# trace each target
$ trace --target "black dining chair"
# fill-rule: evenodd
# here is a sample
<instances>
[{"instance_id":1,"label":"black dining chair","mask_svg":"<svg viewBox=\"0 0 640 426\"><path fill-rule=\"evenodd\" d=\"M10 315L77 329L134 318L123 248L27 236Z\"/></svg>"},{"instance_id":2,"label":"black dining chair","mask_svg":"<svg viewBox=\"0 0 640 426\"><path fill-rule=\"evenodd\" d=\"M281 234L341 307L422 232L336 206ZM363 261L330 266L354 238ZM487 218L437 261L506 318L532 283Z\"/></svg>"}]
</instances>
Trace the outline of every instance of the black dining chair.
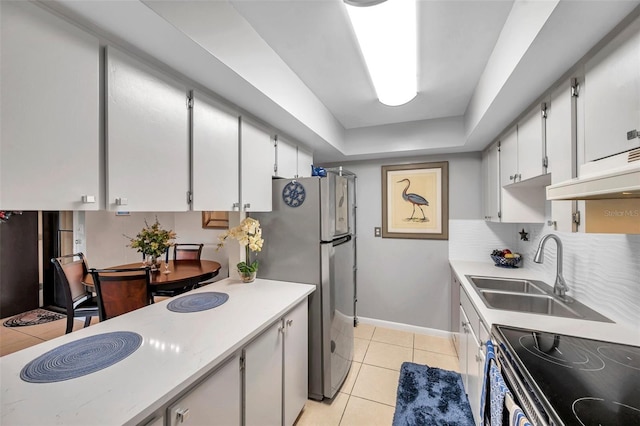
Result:
<instances>
[{"instance_id":1,"label":"black dining chair","mask_svg":"<svg viewBox=\"0 0 640 426\"><path fill-rule=\"evenodd\" d=\"M202 251L204 244L200 243L178 243L174 244L173 257L175 261L188 260L200 260ZM197 281L180 288L168 290L153 290L153 296L168 297L173 297L192 290L198 286Z\"/></svg>"},{"instance_id":2,"label":"black dining chair","mask_svg":"<svg viewBox=\"0 0 640 426\"><path fill-rule=\"evenodd\" d=\"M93 293L83 283L84 278L88 273L88 269L86 258L83 253L79 252L74 254L66 255L50 259L53 265L64 293L67 321L65 335L73 331L73 323L75 318L84 318L84 327L89 327L92 317L99 317L99 313L97 301L93 296Z\"/></svg>"},{"instance_id":3,"label":"black dining chair","mask_svg":"<svg viewBox=\"0 0 640 426\"><path fill-rule=\"evenodd\" d=\"M111 269L90 269L94 284L97 296L100 320L103 321L135 310L147 306L153 302L150 287L150 267L143 268Z\"/></svg>"}]
</instances>

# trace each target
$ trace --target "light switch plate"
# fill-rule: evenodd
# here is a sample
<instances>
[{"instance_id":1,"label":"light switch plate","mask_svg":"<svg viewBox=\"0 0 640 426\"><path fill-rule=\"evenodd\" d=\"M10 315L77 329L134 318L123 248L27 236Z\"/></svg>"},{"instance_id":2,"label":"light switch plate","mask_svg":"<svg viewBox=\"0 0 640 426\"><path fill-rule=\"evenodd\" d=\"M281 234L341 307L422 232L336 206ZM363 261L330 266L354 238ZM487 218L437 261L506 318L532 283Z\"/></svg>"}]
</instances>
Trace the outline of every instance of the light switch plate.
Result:
<instances>
[{"instance_id":1,"label":"light switch plate","mask_svg":"<svg viewBox=\"0 0 640 426\"><path fill-rule=\"evenodd\" d=\"M379 227L375 227L374 230L374 237L381 237L381 228Z\"/></svg>"}]
</instances>

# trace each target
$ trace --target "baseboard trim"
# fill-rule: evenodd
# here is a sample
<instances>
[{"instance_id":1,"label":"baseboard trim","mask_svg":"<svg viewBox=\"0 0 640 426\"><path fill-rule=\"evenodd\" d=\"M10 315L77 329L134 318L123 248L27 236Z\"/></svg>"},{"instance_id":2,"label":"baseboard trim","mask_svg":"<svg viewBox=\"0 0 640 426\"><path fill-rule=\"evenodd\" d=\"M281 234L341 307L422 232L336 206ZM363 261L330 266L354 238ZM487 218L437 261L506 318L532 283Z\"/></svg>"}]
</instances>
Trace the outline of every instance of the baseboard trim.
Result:
<instances>
[{"instance_id":1,"label":"baseboard trim","mask_svg":"<svg viewBox=\"0 0 640 426\"><path fill-rule=\"evenodd\" d=\"M453 337L454 333L447 331L436 329L394 322L363 317L358 317L358 322L364 324L376 326L403 331L451 339Z\"/></svg>"}]
</instances>

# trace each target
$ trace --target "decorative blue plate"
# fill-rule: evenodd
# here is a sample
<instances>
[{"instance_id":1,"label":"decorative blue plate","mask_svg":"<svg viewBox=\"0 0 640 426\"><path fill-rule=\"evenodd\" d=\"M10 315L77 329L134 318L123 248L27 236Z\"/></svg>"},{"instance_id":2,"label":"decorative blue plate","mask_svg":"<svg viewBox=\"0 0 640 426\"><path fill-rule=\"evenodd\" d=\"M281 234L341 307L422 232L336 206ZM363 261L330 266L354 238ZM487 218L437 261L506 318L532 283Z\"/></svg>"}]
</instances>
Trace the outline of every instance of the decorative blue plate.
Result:
<instances>
[{"instance_id":1,"label":"decorative blue plate","mask_svg":"<svg viewBox=\"0 0 640 426\"><path fill-rule=\"evenodd\" d=\"M283 200L287 206L295 208L300 206L304 203L306 196L306 191L304 187L300 182L292 181L283 187L282 196Z\"/></svg>"},{"instance_id":2,"label":"decorative blue plate","mask_svg":"<svg viewBox=\"0 0 640 426\"><path fill-rule=\"evenodd\" d=\"M167 306L167 309L174 312L183 313L197 312L215 308L225 303L229 299L229 295L225 293L215 292L205 292L201 293L189 295L173 299Z\"/></svg>"},{"instance_id":3,"label":"decorative blue plate","mask_svg":"<svg viewBox=\"0 0 640 426\"><path fill-rule=\"evenodd\" d=\"M139 348L143 340L142 336L133 332L113 332L92 336L68 343L47 352L31 361L22 369L20 376L23 381L34 383L48 383L68 380L80 377L108 367L126 358Z\"/></svg>"}]
</instances>

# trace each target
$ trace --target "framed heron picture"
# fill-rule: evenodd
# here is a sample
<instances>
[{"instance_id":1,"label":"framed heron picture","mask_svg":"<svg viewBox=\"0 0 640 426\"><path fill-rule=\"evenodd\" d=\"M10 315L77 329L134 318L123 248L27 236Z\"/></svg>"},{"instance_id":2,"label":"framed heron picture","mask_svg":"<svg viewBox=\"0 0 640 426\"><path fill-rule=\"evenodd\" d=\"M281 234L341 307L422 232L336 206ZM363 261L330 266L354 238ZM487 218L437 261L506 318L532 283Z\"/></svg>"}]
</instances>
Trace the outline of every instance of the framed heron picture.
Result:
<instances>
[{"instance_id":1,"label":"framed heron picture","mask_svg":"<svg viewBox=\"0 0 640 426\"><path fill-rule=\"evenodd\" d=\"M435 239L448 240L448 162L432 162L413 164L382 166L382 238Z\"/></svg>"}]
</instances>

